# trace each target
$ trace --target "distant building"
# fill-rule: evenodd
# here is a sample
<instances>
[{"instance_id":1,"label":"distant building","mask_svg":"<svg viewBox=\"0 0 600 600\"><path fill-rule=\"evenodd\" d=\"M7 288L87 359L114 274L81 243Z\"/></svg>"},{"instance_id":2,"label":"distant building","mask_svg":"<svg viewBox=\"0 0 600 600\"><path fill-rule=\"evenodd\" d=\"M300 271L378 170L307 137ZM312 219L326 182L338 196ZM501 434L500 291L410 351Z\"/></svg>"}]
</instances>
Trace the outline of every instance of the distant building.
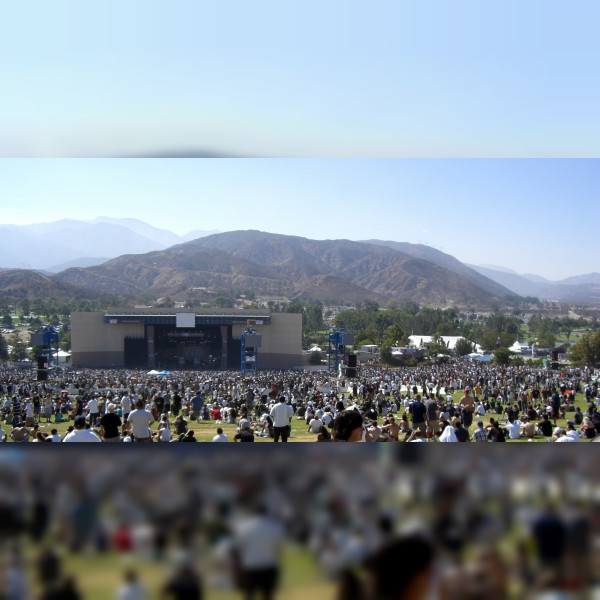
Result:
<instances>
[{"instance_id":1,"label":"distant building","mask_svg":"<svg viewBox=\"0 0 600 600\"><path fill-rule=\"evenodd\" d=\"M302 364L302 314L271 313L267 310L204 309L200 312L176 312L172 309L97 312L76 312L71 315L71 361L74 367L168 369L182 368L197 369L239 369L241 361L241 334L249 322L262 337L258 358L258 369L291 368Z\"/></svg>"}]
</instances>

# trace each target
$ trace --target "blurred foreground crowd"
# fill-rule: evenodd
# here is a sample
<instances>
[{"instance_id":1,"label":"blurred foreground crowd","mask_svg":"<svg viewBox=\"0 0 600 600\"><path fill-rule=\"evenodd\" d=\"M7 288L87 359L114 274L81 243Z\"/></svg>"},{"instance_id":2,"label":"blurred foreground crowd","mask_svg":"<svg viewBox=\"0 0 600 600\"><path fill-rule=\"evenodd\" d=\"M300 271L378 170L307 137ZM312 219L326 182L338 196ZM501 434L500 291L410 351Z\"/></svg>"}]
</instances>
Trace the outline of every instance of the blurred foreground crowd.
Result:
<instances>
[{"instance_id":1,"label":"blurred foreground crowd","mask_svg":"<svg viewBox=\"0 0 600 600\"><path fill-rule=\"evenodd\" d=\"M89 446L77 451L65 445L59 453L5 446L0 464L0 597L6 600L112 598L121 600L225 598L288 598L312 596L316 600L434 599L461 600L520 598L595 598L600 592L600 477L589 457L583 460L576 447L561 450L543 444L536 456L510 446L500 455L484 447L476 455L465 446L368 445L364 446L306 444L285 447L275 454L265 445L255 445L240 457L239 450L206 445L192 452L182 446L125 452ZM311 581L295 572L306 562L292 557L306 557L316 567ZM97 581L101 566L113 555L122 559Z\"/></svg>"}]
</instances>

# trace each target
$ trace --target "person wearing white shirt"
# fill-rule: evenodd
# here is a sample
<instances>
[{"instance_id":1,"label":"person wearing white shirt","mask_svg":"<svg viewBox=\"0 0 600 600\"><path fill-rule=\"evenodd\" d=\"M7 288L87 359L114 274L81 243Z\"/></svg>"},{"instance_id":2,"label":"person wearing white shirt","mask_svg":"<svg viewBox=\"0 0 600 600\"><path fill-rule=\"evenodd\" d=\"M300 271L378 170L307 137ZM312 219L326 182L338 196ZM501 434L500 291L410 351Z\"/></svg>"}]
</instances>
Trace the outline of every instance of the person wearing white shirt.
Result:
<instances>
[{"instance_id":1,"label":"person wearing white shirt","mask_svg":"<svg viewBox=\"0 0 600 600\"><path fill-rule=\"evenodd\" d=\"M576 431L572 423L568 423L567 425L567 429L566 436L571 438L576 442L580 442L580 436L578 431Z\"/></svg>"},{"instance_id":2,"label":"person wearing white shirt","mask_svg":"<svg viewBox=\"0 0 600 600\"><path fill-rule=\"evenodd\" d=\"M135 442L146 442L150 441L150 426L154 421L152 413L144 409L144 400L138 400L136 407L129 415L127 422L128 430L130 431Z\"/></svg>"},{"instance_id":3,"label":"person wearing white shirt","mask_svg":"<svg viewBox=\"0 0 600 600\"><path fill-rule=\"evenodd\" d=\"M510 439L520 439L520 429L521 423L518 421L509 421L505 427L509 433Z\"/></svg>"},{"instance_id":4,"label":"person wearing white shirt","mask_svg":"<svg viewBox=\"0 0 600 600\"><path fill-rule=\"evenodd\" d=\"M270 415L273 419L274 433L274 442L278 442L281 435L282 442L287 442L290 431L290 422L293 415L292 407L285 403L285 396L281 396L278 403L273 406L270 411Z\"/></svg>"},{"instance_id":5,"label":"person wearing white shirt","mask_svg":"<svg viewBox=\"0 0 600 600\"><path fill-rule=\"evenodd\" d=\"M90 424L92 427L95 425L96 421L99 416L99 404L97 398L94 396L88 401L87 406L88 413L90 418L89 419Z\"/></svg>"},{"instance_id":6,"label":"person wearing white shirt","mask_svg":"<svg viewBox=\"0 0 600 600\"><path fill-rule=\"evenodd\" d=\"M86 429L85 417L81 416L77 416L74 421L74 425L75 429L64 437L63 443L78 442L88 442L101 443L101 439L90 429Z\"/></svg>"},{"instance_id":7,"label":"person wearing white shirt","mask_svg":"<svg viewBox=\"0 0 600 600\"><path fill-rule=\"evenodd\" d=\"M137 572L129 568L125 574L125 582L118 590L116 596L116 600L147 600L149 597L147 590L138 580Z\"/></svg>"},{"instance_id":8,"label":"person wearing white shirt","mask_svg":"<svg viewBox=\"0 0 600 600\"><path fill-rule=\"evenodd\" d=\"M317 417L316 417L312 419L311 420L308 427L308 433L319 433L320 429L323 425L324 424L322 420Z\"/></svg>"},{"instance_id":9,"label":"person wearing white shirt","mask_svg":"<svg viewBox=\"0 0 600 600\"><path fill-rule=\"evenodd\" d=\"M252 598L256 592L258 597L273 598L279 578L279 565L283 544L285 540L285 533L281 524L268 516L264 514L244 515L233 522L233 545L238 562L243 590L246 598Z\"/></svg>"},{"instance_id":10,"label":"person wearing white shirt","mask_svg":"<svg viewBox=\"0 0 600 600\"><path fill-rule=\"evenodd\" d=\"M228 442L228 440L227 436L223 433L223 429L219 427L218 429L217 427L217 433L218 434L213 437L212 442L220 443L224 442Z\"/></svg>"}]
</instances>

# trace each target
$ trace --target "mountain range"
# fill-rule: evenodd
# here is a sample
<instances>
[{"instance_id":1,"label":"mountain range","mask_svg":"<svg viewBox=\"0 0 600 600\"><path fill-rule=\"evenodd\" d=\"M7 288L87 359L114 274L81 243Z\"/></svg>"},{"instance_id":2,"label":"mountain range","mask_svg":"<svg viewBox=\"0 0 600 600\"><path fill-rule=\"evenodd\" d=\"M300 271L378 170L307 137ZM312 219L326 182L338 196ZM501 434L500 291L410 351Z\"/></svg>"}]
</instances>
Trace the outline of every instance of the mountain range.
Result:
<instances>
[{"instance_id":1,"label":"mountain range","mask_svg":"<svg viewBox=\"0 0 600 600\"><path fill-rule=\"evenodd\" d=\"M520 275L507 269L466 265L449 255L424 245L390 241L311 240L306 238L253 231L218 233L196 231L180 236L135 219L112 219L100 217L92 221L63 220L52 223L24 226L0 226L1 266L11 268L29 264L42 273L24 269L0 271L0 293L16 296L105 297L109 295L151 298L167 296L186 301L205 301L209 292L222 294L251 290L258 296L283 296L293 299L333 300L352 303L371 299L383 304L388 300L411 301L430 306L483 307L495 305L513 305L522 301L521 295L575 302L600 303L600 274L592 274L555 282L533 275Z\"/></svg>"},{"instance_id":2,"label":"mountain range","mask_svg":"<svg viewBox=\"0 0 600 600\"><path fill-rule=\"evenodd\" d=\"M491 279L515 293L522 296L528 296L559 301L592 304L600 304L600 273L594 273L566 278L560 281L551 281L537 275L529 274L520 275L514 271L473 265L467 265L473 270L486 277Z\"/></svg>"},{"instance_id":3,"label":"mountain range","mask_svg":"<svg viewBox=\"0 0 600 600\"><path fill-rule=\"evenodd\" d=\"M33 269L49 273L55 273L71 266L93 266L124 254L138 254L166 248L170 246L216 232L212 231L192 231L181 237L167 230L157 228L137 219L114 219L106 217L99 217L90 221L84 221L65 219L53 222L27 225L0 225L0 267L4 268Z\"/></svg>"}]
</instances>

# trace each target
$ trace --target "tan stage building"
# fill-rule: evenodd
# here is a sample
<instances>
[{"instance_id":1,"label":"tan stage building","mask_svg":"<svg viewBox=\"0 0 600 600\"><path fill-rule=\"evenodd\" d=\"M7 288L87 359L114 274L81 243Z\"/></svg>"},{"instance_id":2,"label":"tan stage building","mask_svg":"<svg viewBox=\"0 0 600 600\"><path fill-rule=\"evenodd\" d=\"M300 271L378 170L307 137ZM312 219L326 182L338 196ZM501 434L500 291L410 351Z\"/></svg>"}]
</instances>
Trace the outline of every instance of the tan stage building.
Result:
<instances>
[{"instance_id":1,"label":"tan stage building","mask_svg":"<svg viewBox=\"0 0 600 600\"><path fill-rule=\"evenodd\" d=\"M137 368L167 370L176 368L203 369L239 369L241 364L242 333L249 325L261 336L261 345L257 352L258 369L287 369L302 365L302 314L272 313L266 310L204 309L197 312L152 309L148 310L111 310L104 312L76 312L71 315L71 331L72 363L74 367L107 368Z\"/></svg>"}]
</instances>

